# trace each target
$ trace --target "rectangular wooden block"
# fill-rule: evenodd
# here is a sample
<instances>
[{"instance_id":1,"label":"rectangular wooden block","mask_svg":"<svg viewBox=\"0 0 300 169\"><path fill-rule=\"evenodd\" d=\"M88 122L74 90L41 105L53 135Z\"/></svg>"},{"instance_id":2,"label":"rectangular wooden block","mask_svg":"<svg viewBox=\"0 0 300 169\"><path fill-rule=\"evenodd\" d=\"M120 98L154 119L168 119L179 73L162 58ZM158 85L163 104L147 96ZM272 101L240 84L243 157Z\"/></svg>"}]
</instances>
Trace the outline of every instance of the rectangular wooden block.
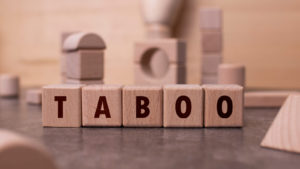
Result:
<instances>
[{"instance_id":1,"label":"rectangular wooden block","mask_svg":"<svg viewBox=\"0 0 300 169\"><path fill-rule=\"evenodd\" d=\"M43 126L56 127L81 127L81 104L82 106L81 97L81 88L84 86L82 85L59 84L61 85L51 85L43 87L42 100L42 118Z\"/></svg>"},{"instance_id":2,"label":"rectangular wooden block","mask_svg":"<svg viewBox=\"0 0 300 169\"><path fill-rule=\"evenodd\" d=\"M290 94L299 94L299 92L291 91L248 91L246 92L245 93L245 107L281 107L284 102Z\"/></svg>"},{"instance_id":3,"label":"rectangular wooden block","mask_svg":"<svg viewBox=\"0 0 300 169\"><path fill-rule=\"evenodd\" d=\"M91 50L87 49L85 50L81 50L70 52L65 53L66 63L67 68L66 72L66 76L69 78L85 80L90 79L103 79L104 73L104 52L101 50Z\"/></svg>"},{"instance_id":4,"label":"rectangular wooden block","mask_svg":"<svg viewBox=\"0 0 300 169\"><path fill-rule=\"evenodd\" d=\"M218 75L216 74L202 74L201 81L202 79L201 83L204 84L217 84L218 80Z\"/></svg>"},{"instance_id":5,"label":"rectangular wooden block","mask_svg":"<svg viewBox=\"0 0 300 169\"><path fill-rule=\"evenodd\" d=\"M243 127L243 87L236 85L203 85L204 91L205 100L204 105L205 103L204 116L204 123L205 127Z\"/></svg>"},{"instance_id":6,"label":"rectangular wooden block","mask_svg":"<svg viewBox=\"0 0 300 169\"><path fill-rule=\"evenodd\" d=\"M211 52L221 52L222 50L222 34L221 32L213 31L210 31L206 32L202 32L202 50L204 53Z\"/></svg>"},{"instance_id":7,"label":"rectangular wooden block","mask_svg":"<svg viewBox=\"0 0 300 169\"><path fill-rule=\"evenodd\" d=\"M66 78L65 81L66 84L77 84L92 85L97 85L104 84L104 81L102 80L96 80L98 79L90 80L84 80L76 79Z\"/></svg>"},{"instance_id":8,"label":"rectangular wooden block","mask_svg":"<svg viewBox=\"0 0 300 169\"><path fill-rule=\"evenodd\" d=\"M202 56L202 74L217 74L218 72L218 67L222 62L222 54L220 53L204 53Z\"/></svg>"},{"instance_id":9,"label":"rectangular wooden block","mask_svg":"<svg viewBox=\"0 0 300 169\"><path fill-rule=\"evenodd\" d=\"M222 10L219 8L201 8L200 11L200 28L203 29L222 29Z\"/></svg>"},{"instance_id":10,"label":"rectangular wooden block","mask_svg":"<svg viewBox=\"0 0 300 169\"><path fill-rule=\"evenodd\" d=\"M164 127L203 127L203 91L201 85L165 85L163 94L164 98L164 108L163 114L164 124L163 122Z\"/></svg>"},{"instance_id":11,"label":"rectangular wooden block","mask_svg":"<svg viewBox=\"0 0 300 169\"><path fill-rule=\"evenodd\" d=\"M135 75L135 84L142 85L155 85L174 84L184 84L186 81L186 69L185 65L171 64L168 67L168 69L166 73L163 77L157 78L158 77L154 77L149 73L145 72L143 65L137 64L136 63L134 69Z\"/></svg>"},{"instance_id":12,"label":"rectangular wooden block","mask_svg":"<svg viewBox=\"0 0 300 169\"><path fill-rule=\"evenodd\" d=\"M163 124L163 118L162 120L163 112L163 91L161 86L125 86L123 89L123 95L122 93L123 101L123 123L124 127L161 127Z\"/></svg>"},{"instance_id":13,"label":"rectangular wooden block","mask_svg":"<svg viewBox=\"0 0 300 169\"><path fill-rule=\"evenodd\" d=\"M82 125L85 126L107 126L107 127L111 126L120 127L122 124L122 85L91 85L83 87L82 92Z\"/></svg>"}]
</instances>

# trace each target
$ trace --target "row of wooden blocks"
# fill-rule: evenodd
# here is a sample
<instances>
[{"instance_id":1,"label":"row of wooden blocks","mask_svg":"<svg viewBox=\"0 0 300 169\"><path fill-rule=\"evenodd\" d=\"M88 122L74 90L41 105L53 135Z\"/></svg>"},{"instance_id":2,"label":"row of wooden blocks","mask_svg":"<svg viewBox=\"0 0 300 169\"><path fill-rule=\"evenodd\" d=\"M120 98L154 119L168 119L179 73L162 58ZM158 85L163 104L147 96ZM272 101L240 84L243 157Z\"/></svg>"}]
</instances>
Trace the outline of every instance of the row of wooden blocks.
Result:
<instances>
[{"instance_id":1,"label":"row of wooden blocks","mask_svg":"<svg viewBox=\"0 0 300 169\"><path fill-rule=\"evenodd\" d=\"M43 126L54 127L75 127L86 126L145 127L236 127L241 127L243 124L243 87L236 85L176 85L154 86L132 86L110 85L82 85L63 84L59 85L51 85L43 87L42 100L42 116Z\"/></svg>"}]
</instances>

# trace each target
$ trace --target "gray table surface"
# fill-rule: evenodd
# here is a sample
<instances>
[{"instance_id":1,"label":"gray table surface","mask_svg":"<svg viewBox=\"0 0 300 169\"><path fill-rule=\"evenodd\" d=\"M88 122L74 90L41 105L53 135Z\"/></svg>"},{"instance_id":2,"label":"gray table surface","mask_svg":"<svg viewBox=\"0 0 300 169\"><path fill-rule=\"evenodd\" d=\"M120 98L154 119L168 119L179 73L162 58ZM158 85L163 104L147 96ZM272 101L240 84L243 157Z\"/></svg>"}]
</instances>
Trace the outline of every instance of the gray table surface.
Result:
<instances>
[{"instance_id":1,"label":"gray table surface","mask_svg":"<svg viewBox=\"0 0 300 169\"><path fill-rule=\"evenodd\" d=\"M61 169L94 169L98 168L113 169L147 169L202 168L230 169L241 168L264 168L269 169L296 168L300 168L300 155L296 154L263 148L259 145L273 119L278 111L278 109L246 109L244 112L244 128L126 128L43 128L41 121L41 106L27 105L23 99L0 99L0 127L14 131L35 139L45 144Z\"/></svg>"}]
</instances>

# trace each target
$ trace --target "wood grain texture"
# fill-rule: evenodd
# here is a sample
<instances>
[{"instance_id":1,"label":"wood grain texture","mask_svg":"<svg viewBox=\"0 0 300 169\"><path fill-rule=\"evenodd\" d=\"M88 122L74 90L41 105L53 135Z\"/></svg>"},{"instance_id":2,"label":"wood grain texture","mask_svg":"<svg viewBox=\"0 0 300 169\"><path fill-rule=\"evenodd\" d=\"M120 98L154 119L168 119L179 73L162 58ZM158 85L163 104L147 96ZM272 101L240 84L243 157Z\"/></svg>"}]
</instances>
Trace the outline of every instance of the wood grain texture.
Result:
<instances>
[{"instance_id":1,"label":"wood grain texture","mask_svg":"<svg viewBox=\"0 0 300 169\"><path fill-rule=\"evenodd\" d=\"M122 98L123 96L123 126L126 127L162 127L163 123L163 91L161 86L125 86L123 89ZM137 97L139 97L139 96L143 97L147 97L149 102L148 106L149 112L148 116L147 116L143 118L138 118L137 115L137 102L141 105L147 105L145 100L141 100L140 102L137 101ZM145 115L146 111L147 110L143 109L142 109L140 113Z\"/></svg>"},{"instance_id":2,"label":"wood grain texture","mask_svg":"<svg viewBox=\"0 0 300 169\"><path fill-rule=\"evenodd\" d=\"M42 104L42 89L30 89L26 91L26 102L29 104L38 104L36 105Z\"/></svg>"},{"instance_id":3,"label":"wood grain texture","mask_svg":"<svg viewBox=\"0 0 300 169\"><path fill-rule=\"evenodd\" d=\"M1 129L0 132L0 157L1 161L0 164L0 168L7 169L41 169L39 168L48 169L57 169L56 165L53 159L49 154L44 146L37 142L32 140L13 132L6 130Z\"/></svg>"},{"instance_id":4,"label":"wood grain texture","mask_svg":"<svg viewBox=\"0 0 300 169\"><path fill-rule=\"evenodd\" d=\"M163 105L164 109L163 114L164 123L163 124L164 127L203 127L203 102L204 100L202 87L199 85L165 85L163 89L163 97L164 95ZM177 109L177 104L179 104L180 109ZM190 111L188 108L190 103ZM177 112L182 116L180 117ZM182 100L179 102L177 101ZM190 114L187 116L185 115Z\"/></svg>"},{"instance_id":5,"label":"wood grain texture","mask_svg":"<svg viewBox=\"0 0 300 169\"><path fill-rule=\"evenodd\" d=\"M3 97L17 97L19 95L20 81L18 76L17 75L7 74L1 74L0 77L0 96Z\"/></svg>"},{"instance_id":6,"label":"wood grain texture","mask_svg":"<svg viewBox=\"0 0 300 169\"><path fill-rule=\"evenodd\" d=\"M10 0L0 0L0 73L7 72L18 75L22 78L22 85L29 86L37 86L56 83L60 83L60 36L62 32L72 32L77 31L94 32L102 36L107 46L105 65L105 82L112 84L134 84L134 79L134 49L133 44L146 38L146 31L145 21L141 15L140 0L131 0L127 1L121 0L108 1L104 0L89 0L87 4L79 0L67 0L61 1L33 0L28 1ZM187 82L191 84L198 84L201 80L201 47L200 18L200 8L207 7L220 7L223 12L223 21L224 63L240 63L245 64L247 71L247 88L295 89L300 87L299 68L300 24L300 1L296 0L283 1L279 0L254 0L250 1L222 0L184 0L183 10L174 27L174 37L186 40L187 44ZM123 75L118 75L122 69ZM268 63L272 60L272 64Z\"/></svg>"},{"instance_id":7,"label":"wood grain texture","mask_svg":"<svg viewBox=\"0 0 300 169\"><path fill-rule=\"evenodd\" d=\"M292 91L246 91L245 94L244 99L245 97L245 107L261 107L259 108L268 107L281 107L289 95L298 93L300 92Z\"/></svg>"},{"instance_id":8,"label":"wood grain texture","mask_svg":"<svg viewBox=\"0 0 300 169\"><path fill-rule=\"evenodd\" d=\"M65 53L66 65L67 69L66 70L66 77L69 78L85 80L102 80L104 76L104 51L100 50L77 50L79 51L69 52Z\"/></svg>"},{"instance_id":9,"label":"wood grain texture","mask_svg":"<svg viewBox=\"0 0 300 169\"><path fill-rule=\"evenodd\" d=\"M243 87L242 87L238 85L203 85L205 102L204 101L205 106L204 111L204 126L207 127L242 127L243 125ZM230 103L229 102L225 100L221 100L222 96L228 97L230 98L232 105L232 109L231 114L228 114L229 112ZM221 101L220 103L221 113L222 115L226 114L230 115L226 117L221 117L220 113L218 111L218 102Z\"/></svg>"},{"instance_id":10,"label":"wood grain texture","mask_svg":"<svg viewBox=\"0 0 300 169\"><path fill-rule=\"evenodd\" d=\"M85 85L65 84L61 84L59 85L49 85L43 87L42 100L42 121L44 127L80 127L82 122L81 119L81 110L82 106L81 95L81 88ZM60 117L59 110L60 110L59 105L62 101L62 113ZM65 97L63 101L56 100L57 97Z\"/></svg>"},{"instance_id":11,"label":"wood grain texture","mask_svg":"<svg viewBox=\"0 0 300 169\"><path fill-rule=\"evenodd\" d=\"M245 66L241 64L220 64L218 68L218 84L236 84L244 87L245 85L246 77L246 73Z\"/></svg>"},{"instance_id":12,"label":"wood grain texture","mask_svg":"<svg viewBox=\"0 0 300 169\"><path fill-rule=\"evenodd\" d=\"M261 143L261 146L269 148L277 149L287 151L293 152L300 153L300 125L298 120L300 117L300 112L299 114L300 106L300 95L298 94L296 95L290 95L287 99L275 118L270 127Z\"/></svg>"},{"instance_id":13,"label":"wood grain texture","mask_svg":"<svg viewBox=\"0 0 300 169\"><path fill-rule=\"evenodd\" d=\"M120 127L122 124L122 85L91 85L83 87L82 92L82 125L85 126L107 126L107 127L111 126ZM99 116L95 117L95 114L99 114ZM99 107L98 113L95 112ZM100 99L101 96L101 101Z\"/></svg>"}]
</instances>

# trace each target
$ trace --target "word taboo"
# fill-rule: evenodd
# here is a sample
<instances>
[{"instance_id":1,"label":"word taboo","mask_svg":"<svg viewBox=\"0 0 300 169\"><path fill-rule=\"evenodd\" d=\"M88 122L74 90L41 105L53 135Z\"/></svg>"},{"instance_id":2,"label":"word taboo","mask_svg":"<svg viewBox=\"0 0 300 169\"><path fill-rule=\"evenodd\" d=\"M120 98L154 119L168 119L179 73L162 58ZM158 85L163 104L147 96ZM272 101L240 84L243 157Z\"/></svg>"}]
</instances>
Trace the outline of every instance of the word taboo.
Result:
<instances>
[{"instance_id":1,"label":"word taboo","mask_svg":"<svg viewBox=\"0 0 300 169\"><path fill-rule=\"evenodd\" d=\"M106 126L125 127L202 127L241 127L243 124L243 87L236 85L185 85L145 86L98 85L77 85L64 84L60 85L50 85L43 88L42 108L43 118L43 126L54 127Z\"/></svg>"}]
</instances>

